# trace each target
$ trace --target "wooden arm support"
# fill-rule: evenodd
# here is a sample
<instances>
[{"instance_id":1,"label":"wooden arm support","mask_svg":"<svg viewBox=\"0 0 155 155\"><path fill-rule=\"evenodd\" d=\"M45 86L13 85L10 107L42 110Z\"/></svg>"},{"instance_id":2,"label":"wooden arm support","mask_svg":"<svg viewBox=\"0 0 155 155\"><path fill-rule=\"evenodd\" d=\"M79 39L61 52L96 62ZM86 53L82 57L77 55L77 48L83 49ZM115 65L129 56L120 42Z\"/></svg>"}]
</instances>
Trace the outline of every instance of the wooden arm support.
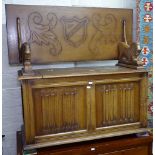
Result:
<instances>
[{"instance_id":1,"label":"wooden arm support","mask_svg":"<svg viewBox=\"0 0 155 155\"><path fill-rule=\"evenodd\" d=\"M131 68L137 68L135 69L142 68L143 64L138 58L140 54L141 51L140 46L139 44L134 42L130 45L127 43L126 30L126 22L123 18L122 25L123 23L123 42L120 42L118 45L118 53L119 51L118 56L119 54L118 59L119 60L117 65Z\"/></svg>"},{"instance_id":2,"label":"wooden arm support","mask_svg":"<svg viewBox=\"0 0 155 155\"><path fill-rule=\"evenodd\" d=\"M22 60L24 68L23 69L23 73L27 74L31 74L32 73L31 58L31 53L29 44L26 42L27 43L23 43L21 49L22 56Z\"/></svg>"},{"instance_id":3,"label":"wooden arm support","mask_svg":"<svg viewBox=\"0 0 155 155\"><path fill-rule=\"evenodd\" d=\"M23 63L24 68L22 70L24 75L25 74L32 74L31 58L31 52L29 43L27 42L22 43L22 37L21 30L20 19L21 18L17 17L17 28L18 44L19 58L19 62L22 63Z\"/></svg>"},{"instance_id":4,"label":"wooden arm support","mask_svg":"<svg viewBox=\"0 0 155 155\"><path fill-rule=\"evenodd\" d=\"M143 64L138 58L141 51L138 44L136 43L132 43L130 46L124 42L120 42L118 45L119 53L119 59L118 64L119 66L123 66L131 68L137 68L135 69L142 68L143 66Z\"/></svg>"}]
</instances>

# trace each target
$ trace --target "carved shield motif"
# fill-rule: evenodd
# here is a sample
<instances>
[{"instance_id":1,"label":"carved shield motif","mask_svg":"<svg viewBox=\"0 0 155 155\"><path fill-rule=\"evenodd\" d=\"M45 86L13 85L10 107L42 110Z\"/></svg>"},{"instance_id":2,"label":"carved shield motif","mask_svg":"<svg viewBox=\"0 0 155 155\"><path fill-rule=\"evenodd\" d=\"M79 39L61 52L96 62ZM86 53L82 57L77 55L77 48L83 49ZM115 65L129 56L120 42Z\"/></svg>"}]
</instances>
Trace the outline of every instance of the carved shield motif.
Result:
<instances>
[{"instance_id":1,"label":"carved shield motif","mask_svg":"<svg viewBox=\"0 0 155 155\"><path fill-rule=\"evenodd\" d=\"M65 41L69 44L74 47L77 47L81 45L86 40L87 34L87 29L88 19L89 18L85 17L81 19L77 18L78 17L74 17L70 19L69 19L65 17L63 17L62 16L61 21L63 25L63 32Z\"/></svg>"}]
</instances>

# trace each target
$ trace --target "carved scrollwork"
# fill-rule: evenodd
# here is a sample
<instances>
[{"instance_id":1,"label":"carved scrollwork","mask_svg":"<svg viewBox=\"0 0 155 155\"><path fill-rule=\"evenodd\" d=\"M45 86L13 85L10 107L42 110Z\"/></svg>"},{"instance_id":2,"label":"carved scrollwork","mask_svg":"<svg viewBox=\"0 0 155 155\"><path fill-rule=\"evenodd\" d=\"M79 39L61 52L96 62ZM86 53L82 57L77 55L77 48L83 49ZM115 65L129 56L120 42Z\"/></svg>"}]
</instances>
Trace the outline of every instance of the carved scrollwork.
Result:
<instances>
[{"instance_id":1,"label":"carved scrollwork","mask_svg":"<svg viewBox=\"0 0 155 155\"><path fill-rule=\"evenodd\" d=\"M30 36L29 41L30 43L34 43L40 46L45 45L45 46L49 46L49 52L54 56L56 56L60 54L62 50L62 48L61 44L56 35L53 31L53 30L57 24L57 16L53 13L48 13L47 16L48 24L44 24L42 15L38 12L32 12L28 17L28 24L30 32Z\"/></svg>"},{"instance_id":2,"label":"carved scrollwork","mask_svg":"<svg viewBox=\"0 0 155 155\"><path fill-rule=\"evenodd\" d=\"M117 21L116 17L112 14L107 14L104 16L103 16L99 14L94 14L92 17L93 26L95 27L96 31L94 35L92 37L89 43L88 47L90 51L94 54L96 54L101 51L100 50L101 45L105 44L104 45L116 43L118 39L117 38L116 33L115 35L115 30L117 27Z\"/></svg>"}]
</instances>

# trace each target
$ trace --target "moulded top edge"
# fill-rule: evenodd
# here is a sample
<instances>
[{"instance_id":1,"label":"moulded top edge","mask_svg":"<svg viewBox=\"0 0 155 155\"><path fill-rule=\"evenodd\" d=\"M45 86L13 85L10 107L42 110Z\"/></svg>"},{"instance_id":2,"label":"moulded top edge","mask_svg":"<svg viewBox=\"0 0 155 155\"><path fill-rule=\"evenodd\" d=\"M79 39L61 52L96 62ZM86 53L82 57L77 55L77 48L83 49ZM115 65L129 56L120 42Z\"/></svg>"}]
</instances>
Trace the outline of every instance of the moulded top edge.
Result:
<instances>
[{"instance_id":1,"label":"moulded top edge","mask_svg":"<svg viewBox=\"0 0 155 155\"><path fill-rule=\"evenodd\" d=\"M86 76L97 75L107 75L120 74L137 73L143 73L148 72L144 69L132 69L123 67L115 66L107 66L105 67L83 67L65 68L56 68L42 69L32 70L32 74L23 74L22 70L21 69L18 73L18 78L19 80L34 79L56 78L67 77Z\"/></svg>"}]
</instances>

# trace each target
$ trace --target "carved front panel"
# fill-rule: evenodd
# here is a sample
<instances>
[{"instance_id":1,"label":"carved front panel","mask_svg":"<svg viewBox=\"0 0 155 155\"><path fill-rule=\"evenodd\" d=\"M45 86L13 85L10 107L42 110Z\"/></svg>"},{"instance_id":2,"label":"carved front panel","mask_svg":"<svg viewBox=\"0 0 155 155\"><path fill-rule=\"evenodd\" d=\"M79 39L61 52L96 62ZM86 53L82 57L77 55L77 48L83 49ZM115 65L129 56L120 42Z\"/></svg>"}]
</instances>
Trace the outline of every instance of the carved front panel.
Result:
<instances>
[{"instance_id":1,"label":"carved front panel","mask_svg":"<svg viewBox=\"0 0 155 155\"><path fill-rule=\"evenodd\" d=\"M139 121L139 102L140 104L139 96L139 92L138 83L134 82L131 82L127 83L122 83L116 84L118 83L112 84L101 84L96 86L96 121L97 127L101 127L115 125L129 123L131 123Z\"/></svg>"},{"instance_id":2,"label":"carved front panel","mask_svg":"<svg viewBox=\"0 0 155 155\"><path fill-rule=\"evenodd\" d=\"M35 89L33 90L35 113L34 111L35 117L35 125L36 135L53 134L72 131L86 129L86 108L85 95L85 91L84 87L80 86L75 86L77 87L65 87L53 88Z\"/></svg>"},{"instance_id":3,"label":"carved front panel","mask_svg":"<svg viewBox=\"0 0 155 155\"><path fill-rule=\"evenodd\" d=\"M23 102L25 135L26 144L34 145L39 148L42 143L45 146L70 143L98 139L108 137L142 132L146 132L147 119L147 73L142 73L137 70L133 73L126 73L122 74L122 69L119 74L108 75L108 68L105 69L105 75L74 76L68 77L64 74L63 76L53 72L51 76L55 76L58 78L51 77L47 74L40 79L23 79L22 82ZM80 70L80 74L85 73Z\"/></svg>"}]
</instances>

